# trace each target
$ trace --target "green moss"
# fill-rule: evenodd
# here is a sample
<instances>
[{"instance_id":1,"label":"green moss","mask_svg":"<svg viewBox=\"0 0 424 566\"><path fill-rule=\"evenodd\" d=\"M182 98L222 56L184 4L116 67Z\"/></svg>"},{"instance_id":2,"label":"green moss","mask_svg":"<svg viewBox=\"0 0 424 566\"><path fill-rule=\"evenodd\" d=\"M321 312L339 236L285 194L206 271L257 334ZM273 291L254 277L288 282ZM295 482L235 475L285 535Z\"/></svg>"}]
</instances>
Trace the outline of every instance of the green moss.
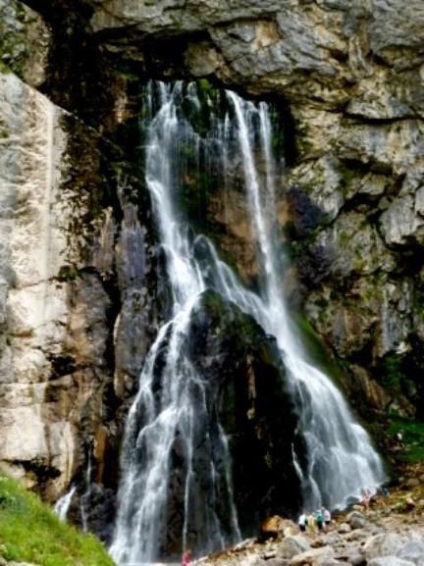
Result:
<instances>
[{"instance_id":1,"label":"green moss","mask_svg":"<svg viewBox=\"0 0 424 566\"><path fill-rule=\"evenodd\" d=\"M410 399L414 394L416 386L413 380L413 375L409 370L409 359L408 355L398 354L395 352L391 352L377 362L376 367L377 378L384 388L395 396L398 395L403 395Z\"/></svg>"},{"instance_id":2,"label":"green moss","mask_svg":"<svg viewBox=\"0 0 424 566\"><path fill-rule=\"evenodd\" d=\"M302 314L298 313L295 316L295 322L306 351L312 363L320 368L328 375L333 378L336 382L341 383L342 381L342 368L335 360L331 358L329 351L325 348L321 340L314 330L311 325Z\"/></svg>"},{"instance_id":3,"label":"green moss","mask_svg":"<svg viewBox=\"0 0 424 566\"><path fill-rule=\"evenodd\" d=\"M349 168L345 166L340 166L339 170L340 174L340 187L344 195L347 194L353 181L358 177L358 170L353 168Z\"/></svg>"},{"instance_id":4,"label":"green moss","mask_svg":"<svg viewBox=\"0 0 424 566\"><path fill-rule=\"evenodd\" d=\"M13 72L19 76L22 76L27 61L29 56L29 47L27 39L25 36L26 12L22 4L17 2L8 2L0 7L0 72Z\"/></svg>"},{"instance_id":5,"label":"green moss","mask_svg":"<svg viewBox=\"0 0 424 566\"><path fill-rule=\"evenodd\" d=\"M37 563L46 566L112 566L113 562L99 541L90 535L80 533L74 528L59 521L58 517L33 494L25 491L17 482L0 473L0 557L13 561Z\"/></svg>"},{"instance_id":6,"label":"green moss","mask_svg":"<svg viewBox=\"0 0 424 566\"><path fill-rule=\"evenodd\" d=\"M64 265L60 267L59 272L57 277L59 281L73 281L79 277L81 276L80 270L74 265Z\"/></svg>"}]
</instances>

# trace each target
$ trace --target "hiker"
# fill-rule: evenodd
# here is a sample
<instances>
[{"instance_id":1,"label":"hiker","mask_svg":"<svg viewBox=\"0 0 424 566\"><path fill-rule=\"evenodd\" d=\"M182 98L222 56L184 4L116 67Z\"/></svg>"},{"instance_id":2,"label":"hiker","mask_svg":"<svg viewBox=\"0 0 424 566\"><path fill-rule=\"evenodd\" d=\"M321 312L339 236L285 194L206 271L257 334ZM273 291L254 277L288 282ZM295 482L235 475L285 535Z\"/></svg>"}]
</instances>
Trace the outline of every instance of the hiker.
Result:
<instances>
[{"instance_id":1,"label":"hiker","mask_svg":"<svg viewBox=\"0 0 424 566\"><path fill-rule=\"evenodd\" d=\"M315 520L319 531L321 531L323 527L324 519L323 514L321 509L318 509L315 513Z\"/></svg>"},{"instance_id":2,"label":"hiker","mask_svg":"<svg viewBox=\"0 0 424 566\"><path fill-rule=\"evenodd\" d=\"M368 488L363 488L362 493L362 502L364 505L366 510L370 509L369 508L371 498L371 494Z\"/></svg>"},{"instance_id":3,"label":"hiker","mask_svg":"<svg viewBox=\"0 0 424 566\"><path fill-rule=\"evenodd\" d=\"M316 534L316 522L315 517L313 513L311 513L311 514L307 519L307 526L309 534L313 536Z\"/></svg>"},{"instance_id":4,"label":"hiker","mask_svg":"<svg viewBox=\"0 0 424 566\"><path fill-rule=\"evenodd\" d=\"M306 517L305 513L302 513L299 518L298 521L299 528L301 532L305 532L306 531L306 527L308 523L307 517Z\"/></svg>"},{"instance_id":5,"label":"hiker","mask_svg":"<svg viewBox=\"0 0 424 566\"><path fill-rule=\"evenodd\" d=\"M182 557L181 566L190 566L191 562L191 551L192 550L188 549L183 553Z\"/></svg>"},{"instance_id":6,"label":"hiker","mask_svg":"<svg viewBox=\"0 0 424 566\"><path fill-rule=\"evenodd\" d=\"M382 486L380 491L382 496L382 497L387 498L389 495L389 490L387 486Z\"/></svg>"},{"instance_id":7,"label":"hiker","mask_svg":"<svg viewBox=\"0 0 424 566\"><path fill-rule=\"evenodd\" d=\"M329 510L324 507L322 507L322 511L324 522L325 528L328 529L331 523L331 514Z\"/></svg>"}]
</instances>

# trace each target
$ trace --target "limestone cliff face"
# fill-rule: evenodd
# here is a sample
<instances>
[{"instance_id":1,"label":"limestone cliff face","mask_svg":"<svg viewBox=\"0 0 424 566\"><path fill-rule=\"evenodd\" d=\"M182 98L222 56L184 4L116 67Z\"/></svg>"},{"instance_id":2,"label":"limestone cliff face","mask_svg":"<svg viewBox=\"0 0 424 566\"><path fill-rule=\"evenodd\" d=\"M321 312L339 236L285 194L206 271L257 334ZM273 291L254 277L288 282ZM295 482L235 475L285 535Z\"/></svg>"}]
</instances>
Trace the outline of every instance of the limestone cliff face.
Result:
<instances>
[{"instance_id":1,"label":"limestone cliff face","mask_svg":"<svg viewBox=\"0 0 424 566\"><path fill-rule=\"evenodd\" d=\"M85 441L78 434L84 418L95 422L102 409L101 391L106 387L108 374L105 352L109 330L107 326L107 311L109 300L96 274L74 270L81 256L80 243L73 238L73 225L85 214L83 198L75 205L75 194L64 190L64 180L69 171L66 165L67 134L64 127L67 114L11 73L0 76L2 153L0 206L1 214L1 300L0 395L1 399L0 424L2 432L0 440L0 458L18 473L25 472L27 481L31 484L42 480L56 479L52 497L64 488L83 459ZM92 435L96 427L90 426Z\"/></svg>"},{"instance_id":2,"label":"limestone cliff face","mask_svg":"<svg viewBox=\"0 0 424 566\"><path fill-rule=\"evenodd\" d=\"M154 334L166 293L154 276L155 255L148 200L139 177L139 144L133 124L142 104L139 85L148 78L207 78L216 85L273 101L284 114L286 172L278 182L281 224L287 234L296 276L291 295L293 303L300 305L331 354L344 361L346 388L360 409L386 411L390 406L410 415L424 406L422 371L424 367L424 296L422 247L424 243L424 51L424 9L421 0L366 0L354 2L339 0L204 0L29 1L25 3L0 1L4 27L0 71L1 192L0 197L0 458L30 482L41 483L53 499L94 459L96 480L113 483L113 470L126 403L134 392L135 380ZM231 195L210 201L206 208L222 229L222 246L247 279L254 276L241 204L236 191Z\"/></svg>"}]
</instances>

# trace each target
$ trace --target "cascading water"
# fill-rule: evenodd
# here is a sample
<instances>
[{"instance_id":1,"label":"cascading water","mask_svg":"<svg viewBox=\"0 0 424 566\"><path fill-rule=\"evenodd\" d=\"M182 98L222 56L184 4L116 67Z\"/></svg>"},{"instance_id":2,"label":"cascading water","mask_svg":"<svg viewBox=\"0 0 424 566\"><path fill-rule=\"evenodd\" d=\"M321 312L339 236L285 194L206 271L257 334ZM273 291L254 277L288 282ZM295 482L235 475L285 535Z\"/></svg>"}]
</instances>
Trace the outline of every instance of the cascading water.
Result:
<instances>
[{"instance_id":1,"label":"cascading water","mask_svg":"<svg viewBox=\"0 0 424 566\"><path fill-rule=\"evenodd\" d=\"M298 457L293 447L293 459L301 481L305 509L311 510L322 504L332 507L343 505L348 496L359 494L362 487L374 488L385 479L382 465L365 432L353 419L340 393L326 376L306 361L306 356L288 315L281 288L282 259L275 246L275 169L271 149L271 127L267 106L244 101L231 92L226 93L228 113L221 119L217 118L210 98L207 136L196 133L181 110L185 101L199 111L200 105L195 84L186 87L180 83L173 86L151 85L148 105L151 113L146 146L146 181L150 191L172 295L172 315L160 330L141 372L138 393L127 418L122 461L123 476L118 496L120 504L111 554L118 563L149 562L172 551L166 541L168 524L174 522L180 528L182 547L194 546L197 554L219 549L241 538L233 495L231 458L228 442L220 423L210 417L207 380L195 367L187 353L186 341L192 313L197 309L201 294L207 289L212 289L255 319L268 334L275 336L287 373L288 383L299 412L298 434L304 438L306 457ZM192 167L205 168L207 175L220 175L225 184L229 157L237 147L242 163L248 202L262 270L262 289L257 294L243 287L229 267L220 259L210 240L188 229L179 206L182 180L187 174L184 165L189 151ZM176 486L180 489L180 520L175 509L169 510L169 494ZM159 107L155 108L154 89L159 89ZM255 160L258 154L263 165L260 172Z\"/></svg>"},{"instance_id":2,"label":"cascading water","mask_svg":"<svg viewBox=\"0 0 424 566\"><path fill-rule=\"evenodd\" d=\"M54 510L57 514L60 520L65 522L67 518L68 511L72 501L73 496L76 490L76 486L71 486L71 489L57 501L54 507Z\"/></svg>"},{"instance_id":3,"label":"cascading water","mask_svg":"<svg viewBox=\"0 0 424 566\"><path fill-rule=\"evenodd\" d=\"M306 442L308 459L307 469L301 472L304 494L304 505L310 511L324 503L331 508L343 505L349 495L360 495L361 487L370 486L374 490L384 479L384 471L379 457L372 446L365 430L355 422L340 392L324 374L306 361L307 357L289 319L278 279L278 266L270 232L274 222L268 223L265 217L265 203L262 199L254 162L254 156L250 141L251 136L247 121L250 113L257 113L252 104L241 100L234 93L229 93L237 114L240 145L245 166L245 176L265 271L265 290L263 294L263 313L261 323L266 331L275 336L283 354L285 366L300 400L299 411L303 434ZM261 124L262 142L268 160L269 153L270 126L265 105L261 102L259 111ZM268 170L265 197L270 216L276 209L276 205L271 174Z\"/></svg>"}]
</instances>

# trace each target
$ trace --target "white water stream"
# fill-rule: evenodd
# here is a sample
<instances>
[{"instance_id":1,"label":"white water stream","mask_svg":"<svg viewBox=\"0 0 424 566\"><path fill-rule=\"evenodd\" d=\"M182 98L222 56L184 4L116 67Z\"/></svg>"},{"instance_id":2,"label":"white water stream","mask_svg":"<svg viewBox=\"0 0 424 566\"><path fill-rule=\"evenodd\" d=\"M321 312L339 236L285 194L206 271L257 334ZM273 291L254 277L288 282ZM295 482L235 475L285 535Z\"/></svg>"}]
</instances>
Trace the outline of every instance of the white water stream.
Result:
<instances>
[{"instance_id":1,"label":"white water stream","mask_svg":"<svg viewBox=\"0 0 424 566\"><path fill-rule=\"evenodd\" d=\"M71 486L70 490L58 500L54 506L54 510L57 514L60 520L66 522L67 518L68 511L72 501L73 496L76 490L76 486Z\"/></svg>"},{"instance_id":2,"label":"white water stream","mask_svg":"<svg viewBox=\"0 0 424 566\"><path fill-rule=\"evenodd\" d=\"M271 150L271 126L267 105L244 101L232 92L227 92L227 103L234 110L221 120L215 117L211 101L209 135L202 140L180 112L184 97L199 108L195 87L151 85L149 104L151 113L146 152L146 181L150 191L172 295L172 317L162 327L146 361L140 377L138 393L127 419L122 462L123 476L118 496L120 503L111 555L120 564L155 561L163 554L163 537L170 519L167 507L168 491L172 476L171 460L177 437L184 464L184 521L180 528L184 547L188 546L192 523L203 533L201 541L196 541L198 553L207 553L239 540L240 532L232 492L231 464L225 432L219 429L219 443L209 442L210 463L202 468L203 478L199 483L194 453L200 430L208 417L198 407L206 404L206 381L195 370L185 355L183 346L191 315L203 290L211 288L255 318L267 333L275 337L280 348L293 397L300 400L300 426L307 450L307 467L293 456L302 484L305 510L312 510L324 503L327 507L343 506L349 496L358 496L363 486L374 489L385 479L382 464L365 431L353 418L342 396L327 376L310 364L288 315L281 287L283 259L276 247L275 165ZM211 242L202 235L195 236L187 227L177 202L183 175L184 149L196 152L198 166L202 166L201 154L221 170L228 166L228 154L238 145L243 167L247 199L262 268L263 289L259 295L244 288L227 265L221 261ZM223 498L223 485L229 519L225 526L217 510L218 498ZM160 103L155 111L153 88L159 88ZM260 173L255 160L258 154L265 165ZM158 366L161 381L158 386Z\"/></svg>"}]
</instances>

